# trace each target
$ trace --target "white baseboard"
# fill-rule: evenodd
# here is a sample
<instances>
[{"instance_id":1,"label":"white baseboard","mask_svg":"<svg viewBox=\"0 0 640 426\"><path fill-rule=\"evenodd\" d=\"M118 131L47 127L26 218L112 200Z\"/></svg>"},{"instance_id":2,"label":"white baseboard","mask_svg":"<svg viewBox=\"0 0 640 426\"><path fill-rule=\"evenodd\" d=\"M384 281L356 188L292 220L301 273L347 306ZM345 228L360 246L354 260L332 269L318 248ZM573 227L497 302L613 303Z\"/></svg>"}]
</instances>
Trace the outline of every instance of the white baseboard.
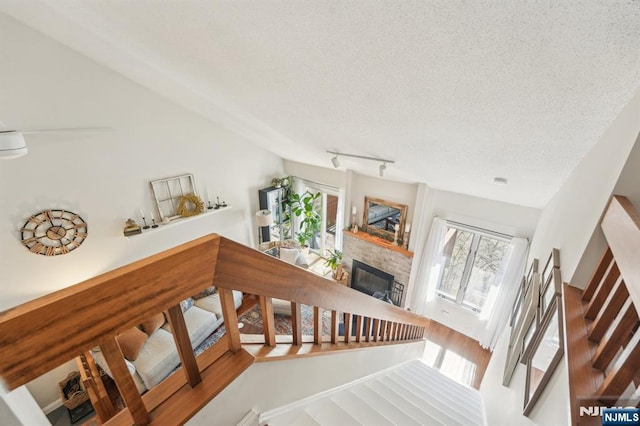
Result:
<instances>
[{"instance_id":1,"label":"white baseboard","mask_svg":"<svg viewBox=\"0 0 640 426\"><path fill-rule=\"evenodd\" d=\"M255 410L251 409L241 420L237 425L238 426L258 426L259 424L258 420L259 416L257 412Z\"/></svg>"},{"instance_id":2,"label":"white baseboard","mask_svg":"<svg viewBox=\"0 0 640 426\"><path fill-rule=\"evenodd\" d=\"M43 413L46 415L54 411L63 405L61 400L60 399L56 399L55 401L42 408Z\"/></svg>"}]
</instances>

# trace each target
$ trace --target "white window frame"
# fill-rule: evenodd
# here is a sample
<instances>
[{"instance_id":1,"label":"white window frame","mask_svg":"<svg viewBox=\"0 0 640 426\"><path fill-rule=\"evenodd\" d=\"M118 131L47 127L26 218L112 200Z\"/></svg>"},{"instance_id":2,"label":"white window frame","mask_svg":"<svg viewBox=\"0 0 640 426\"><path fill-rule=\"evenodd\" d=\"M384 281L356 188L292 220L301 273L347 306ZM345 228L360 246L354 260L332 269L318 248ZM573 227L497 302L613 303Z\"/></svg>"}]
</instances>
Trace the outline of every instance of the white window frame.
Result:
<instances>
[{"instance_id":1,"label":"white window frame","mask_svg":"<svg viewBox=\"0 0 640 426\"><path fill-rule=\"evenodd\" d=\"M338 198L338 202L336 220L335 249L340 250L342 249L342 234L339 230L343 229L344 220L343 216L344 192L342 189L328 185L314 182L305 179L301 179L301 183L305 190L309 190L311 192L322 192L321 208L321 212L319 212L322 218L322 223L320 232L323 237L326 232L327 198L327 194L335 196ZM322 256L326 255L325 239L321 238L319 253ZM298 225L296 223L296 230Z\"/></svg>"},{"instance_id":2,"label":"white window frame","mask_svg":"<svg viewBox=\"0 0 640 426\"><path fill-rule=\"evenodd\" d=\"M452 228L473 233L473 238L470 249L466 259L465 266L458 291L455 298L439 289L446 275L442 274L435 290L437 296L443 299L459 306L476 314L480 313L483 307L477 308L464 303L464 300L469 283L472 270L476 257L479 244L482 237L490 238L502 241L511 244L512 236L472 226L450 221L447 221L447 229Z\"/></svg>"}]
</instances>

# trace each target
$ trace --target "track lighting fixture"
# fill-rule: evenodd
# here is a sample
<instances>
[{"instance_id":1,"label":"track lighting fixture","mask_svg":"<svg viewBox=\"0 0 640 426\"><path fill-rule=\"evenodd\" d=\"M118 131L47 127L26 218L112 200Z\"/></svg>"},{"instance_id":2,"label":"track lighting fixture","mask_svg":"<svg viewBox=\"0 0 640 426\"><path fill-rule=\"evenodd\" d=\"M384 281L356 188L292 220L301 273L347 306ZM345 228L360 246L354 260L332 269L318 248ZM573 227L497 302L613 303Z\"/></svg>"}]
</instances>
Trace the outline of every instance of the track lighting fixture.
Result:
<instances>
[{"instance_id":1,"label":"track lighting fixture","mask_svg":"<svg viewBox=\"0 0 640 426\"><path fill-rule=\"evenodd\" d=\"M384 176L384 172L386 169L386 164L393 164L396 162L393 160L391 160L380 158L364 156L352 154L341 153L333 151L325 151L334 156L330 159L332 163L335 168L339 167L339 163L338 156L349 157L381 162L379 169L379 176L382 177Z\"/></svg>"}]
</instances>

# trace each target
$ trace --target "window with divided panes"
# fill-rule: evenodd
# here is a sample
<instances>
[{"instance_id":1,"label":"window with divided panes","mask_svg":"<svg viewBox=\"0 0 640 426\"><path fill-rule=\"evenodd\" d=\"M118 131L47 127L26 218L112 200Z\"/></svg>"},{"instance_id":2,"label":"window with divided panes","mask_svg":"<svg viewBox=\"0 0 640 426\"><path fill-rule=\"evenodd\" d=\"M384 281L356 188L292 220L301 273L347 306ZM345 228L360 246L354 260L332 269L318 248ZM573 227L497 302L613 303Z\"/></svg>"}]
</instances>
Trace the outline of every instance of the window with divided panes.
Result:
<instances>
[{"instance_id":1,"label":"window with divided panes","mask_svg":"<svg viewBox=\"0 0 640 426\"><path fill-rule=\"evenodd\" d=\"M494 283L511 239L458 226L448 225L442 253L446 260L442 277L436 288L438 296L447 300L451 301L475 312L481 312L490 289Z\"/></svg>"}]
</instances>

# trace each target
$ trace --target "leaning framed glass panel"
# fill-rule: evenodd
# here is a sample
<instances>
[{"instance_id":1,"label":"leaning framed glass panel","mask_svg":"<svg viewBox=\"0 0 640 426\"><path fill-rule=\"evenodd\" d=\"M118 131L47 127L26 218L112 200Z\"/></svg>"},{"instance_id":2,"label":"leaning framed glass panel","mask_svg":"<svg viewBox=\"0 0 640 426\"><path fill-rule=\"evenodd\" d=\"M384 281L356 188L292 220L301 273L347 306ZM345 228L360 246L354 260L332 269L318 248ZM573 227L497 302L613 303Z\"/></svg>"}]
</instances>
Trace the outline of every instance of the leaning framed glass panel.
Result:
<instances>
[{"instance_id":1,"label":"leaning framed glass panel","mask_svg":"<svg viewBox=\"0 0 640 426\"><path fill-rule=\"evenodd\" d=\"M559 302L562 297L554 297L548 313L541 324L538 332L534 341L530 356L527 362L526 381L524 397L524 406L523 415L528 416L531 412L554 372L564 353L564 345L562 309Z\"/></svg>"}]
</instances>

